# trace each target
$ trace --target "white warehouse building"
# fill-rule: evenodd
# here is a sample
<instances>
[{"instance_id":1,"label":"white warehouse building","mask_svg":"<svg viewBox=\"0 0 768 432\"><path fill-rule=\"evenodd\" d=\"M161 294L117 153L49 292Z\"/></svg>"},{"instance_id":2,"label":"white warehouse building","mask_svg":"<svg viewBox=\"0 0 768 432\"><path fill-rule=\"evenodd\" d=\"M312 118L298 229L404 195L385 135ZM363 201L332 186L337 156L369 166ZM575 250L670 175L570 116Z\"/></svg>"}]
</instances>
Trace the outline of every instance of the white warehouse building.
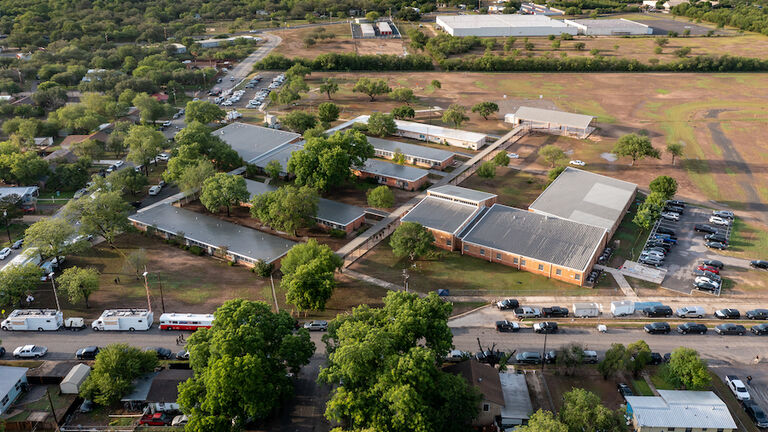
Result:
<instances>
[{"instance_id":1,"label":"white warehouse building","mask_svg":"<svg viewBox=\"0 0 768 432\"><path fill-rule=\"evenodd\" d=\"M586 19L564 20L565 23L577 28L579 34L595 36L643 35L651 35L654 29L648 25L621 18L623 19Z\"/></svg>"},{"instance_id":2,"label":"white warehouse building","mask_svg":"<svg viewBox=\"0 0 768 432\"><path fill-rule=\"evenodd\" d=\"M544 15L525 15L503 14L501 15L442 15L436 17L436 24L450 35L455 36L499 37L516 36L540 36L559 35L563 33L578 35L578 29L559 20L554 20Z\"/></svg>"}]
</instances>

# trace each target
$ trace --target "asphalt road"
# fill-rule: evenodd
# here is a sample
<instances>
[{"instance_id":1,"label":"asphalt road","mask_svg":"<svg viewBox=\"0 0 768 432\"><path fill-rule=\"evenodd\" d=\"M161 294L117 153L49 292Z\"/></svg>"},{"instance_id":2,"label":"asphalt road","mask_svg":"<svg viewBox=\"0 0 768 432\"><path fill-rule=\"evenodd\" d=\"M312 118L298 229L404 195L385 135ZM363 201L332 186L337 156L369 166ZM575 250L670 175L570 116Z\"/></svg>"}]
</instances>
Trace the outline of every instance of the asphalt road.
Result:
<instances>
[{"instance_id":1,"label":"asphalt road","mask_svg":"<svg viewBox=\"0 0 768 432\"><path fill-rule=\"evenodd\" d=\"M248 77L253 71L254 65L268 55L282 40L280 37L270 34L262 34L266 42L238 64L224 76L223 82L214 86L223 90L230 89L236 87L240 82ZM234 81L229 79L235 77Z\"/></svg>"}]
</instances>

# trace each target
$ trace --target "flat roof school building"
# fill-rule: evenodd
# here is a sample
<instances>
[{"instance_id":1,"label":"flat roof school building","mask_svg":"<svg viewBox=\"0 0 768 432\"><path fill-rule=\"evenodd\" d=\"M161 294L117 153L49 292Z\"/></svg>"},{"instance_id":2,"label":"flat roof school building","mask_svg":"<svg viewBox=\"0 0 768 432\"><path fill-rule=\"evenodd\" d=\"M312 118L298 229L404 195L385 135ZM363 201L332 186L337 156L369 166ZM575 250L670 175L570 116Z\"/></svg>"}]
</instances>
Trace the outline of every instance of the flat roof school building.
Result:
<instances>
[{"instance_id":1,"label":"flat roof school building","mask_svg":"<svg viewBox=\"0 0 768 432\"><path fill-rule=\"evenodd\" d=\"M262 170L264 170L269 162L276 160L281 166L280 176L285 176L288 174L287 169L289 161L293 152L304 149L303 142L286 144L276 148L273 150L266 153L251 161L250 163L256 166Z\"/></svg>"},{"instance_id":2,"label":"flat roof school building","mask_svg":"<svg viewBox=\"0 0 768 432\"><path fill-rule=\"evenodd\" d=\"M301 139L301 135L296 133L269 128L245 123L235 122L213 132L212 135L219 137L241 156L246 163L251 163L260 157L290 144L297 142Z\"/></svg>"},{"instance_id":3,"label":"flat roof school building","mask_svg":"<svg viewBox=\"0 0 768 432\"><path fill-rule=\"evenodd\" d=\"M353 173L362 179L371 178L375 179L378 183L406 190L412 191L417 190L426 184L427 180L428 171L421 169L392 163L375 159L369 159L361 166L352 168Z\"/></svg>"},{"instance_id":4,"label":"flat roof school building","mask_svg":"<svg viewBox=\"0 0 768 432\"><path fill-rule=\"evenodd\" d=\"M590 135L595 129L591 125L595 117L591 116L554 110L520 106L515 113L509 113L505 115L505 122L516 126L521 125L527 126L534 130L552 134L571 136L576 136L583 139Z\"/></svg>"},{"instance_id":5,"label":"flat roof school building","mask_svg":"<svg viewBox=\"0 0 768 432\"><path fill-rule=\"evenodd\" d=\"M530 211L538 214L557 217L601 228L608 232L606 241L612 237L625 214L635 197L638 186L632 183L570 167L566 167L564 171L555 179L529 207Z\"/></svg>"},{"instance_id":6,"label":"flat roof school building","mask_svg":"<svg viewBox=\"0 0 768 432\"><path fill-rule=\"evenodd\" d=\"M375 156L392 160L398 151L403 154L407 163L428 168L443 170L452 164L454 160L454 153L449 151L395 141L372 137L368 137L368 141L374 148L374 152Z\"/></svg>"},{"instance_id":7,"label":"flat roof school building","mask_svg":"<svg viewBox=\"0 0 768 432\"><path fill-rule=\"evenodd\" d=\"M276 263L291 249L296 242L230 223L208 215L202 214L167 204L158 204L130 216L129 219L136 228L145 231L150 227L154 228L158 234L165 238L175 237L179 233L183 233L186 244L190 246L198 246L211 255L217 252L222 253L222 248L226 248L226 258L234 262L250 267L254 266L259 260L268 263Z\"/></svg>"},{"instance_id":8,"label":"flat roof school building","mask_svg":"<svg viewBox=\"0 0 768 432\"><path fill-rule=\"evenodd\" d=\"M621 18L622 19L585 19L563 20L567 24L576 27L579 33L584 35L605 36L636 35L651 35L654 29L648 25Z\"/></svg>"},{"instance_id":9,"label":"flat roof school building","mask_svg":"<svg viewBox=\"0 0 768 432\"><path fill-rule=\"evenodd\" d=\"M414 122L394 120L397 128L395 135L427 142L446 144L453 146L477 150L486 145L487 135L479 133L430 125ZM367 124L369 116L363 115L354 119L353 122L362 123ZM333 128L327 132L333 131Z\"/></svg>"},{"instance_id":10,"label":"flat roof school building","mask_svg":"<svg viewBox=\"0 0 768 432\"><path fill-rule=\"evenodd\" d=\"M481 207L434 196L427 196L401 218L401 222L418 222L431 232L435 239L435 245L441 248L452 251L459 249L461 244L459 234L475 217L481 211Z\"/></svg>"},{"instance_id":11,"label":"flat roof school building","mask_svg":"<svg viewBox=\"0 0 768 432\"><path fill-rule=\"evenodd\" d=\"M450 35L457 36L499 37L518 36L544 36L553 35L558 36L563 33L574 35L578 34L578 29L559 20L555 20L543 15L524 15L504 14L502 15L441 15L436 17L436 24Z\"/></svg>"},{"instance_id":12,"label":"flat roof school building","mask_svg":"<svg viewBox=\"0 0 768 432\"><path fill-rule=\"evenodd\" d=\"M479 207L486 206L488 207L495 203L496 203L497 195L485 192L452 185L443 185L436 187L430 188L427 192L428 195L438 197L449 200L473 205Z\"/></svg>"}]
</instances>

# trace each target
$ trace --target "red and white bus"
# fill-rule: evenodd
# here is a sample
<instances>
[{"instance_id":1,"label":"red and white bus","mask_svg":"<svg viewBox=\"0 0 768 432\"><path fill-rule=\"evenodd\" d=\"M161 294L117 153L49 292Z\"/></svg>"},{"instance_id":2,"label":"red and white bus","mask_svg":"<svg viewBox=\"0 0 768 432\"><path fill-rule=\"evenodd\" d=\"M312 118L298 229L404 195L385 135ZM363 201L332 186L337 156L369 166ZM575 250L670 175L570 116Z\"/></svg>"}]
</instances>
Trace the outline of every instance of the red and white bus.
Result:
<instances>
[{"instance_id":1,"label":"red and white bus","mask_svg":"<svg viewBox=\"0 0 768 432\"><path fill-rule=\"evenodd\" d=\"M160 330L183 330L194 331L200 328L210 328L214 319L214 315L210 314L195 314L173 313L165 313L160 316Z\"/></svg>"}]
</instances>

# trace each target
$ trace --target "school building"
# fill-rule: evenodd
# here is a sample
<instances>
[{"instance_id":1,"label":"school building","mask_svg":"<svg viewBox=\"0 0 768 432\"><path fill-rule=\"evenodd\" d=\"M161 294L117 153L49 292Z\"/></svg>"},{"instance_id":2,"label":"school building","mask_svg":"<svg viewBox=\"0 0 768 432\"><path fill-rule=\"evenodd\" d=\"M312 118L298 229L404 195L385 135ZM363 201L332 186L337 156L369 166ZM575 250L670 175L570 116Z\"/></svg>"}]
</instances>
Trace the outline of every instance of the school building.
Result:
<instances>
[{"instance_id":1,"label":"school building","mask_svg":"<svg viewBox=\"0 0 768 432\"><path fill-rule=\"evenodd\" d=\"M454 160L454 153L449 151L434 148L395 141L372 137L368 137L368 141L374 148L374 156L387 159L394 159L396 154L403 154L406 163L431 169L443 170L452 164Z\"/></svg>"},{"instance_id":2,"label":"school building","mask_svg":"<svg viewBox=\"0 0 768 432\"><path fill-rule=\"evenodd\" d=\"M423 169L408 166L400 165L376 159L367 159L362 166L352 168L352 173L362 179L370 178L375 179L378 183L410 191L418 190L427 183L427 179L428 171Z\"/></svg>"}]
</instances>

